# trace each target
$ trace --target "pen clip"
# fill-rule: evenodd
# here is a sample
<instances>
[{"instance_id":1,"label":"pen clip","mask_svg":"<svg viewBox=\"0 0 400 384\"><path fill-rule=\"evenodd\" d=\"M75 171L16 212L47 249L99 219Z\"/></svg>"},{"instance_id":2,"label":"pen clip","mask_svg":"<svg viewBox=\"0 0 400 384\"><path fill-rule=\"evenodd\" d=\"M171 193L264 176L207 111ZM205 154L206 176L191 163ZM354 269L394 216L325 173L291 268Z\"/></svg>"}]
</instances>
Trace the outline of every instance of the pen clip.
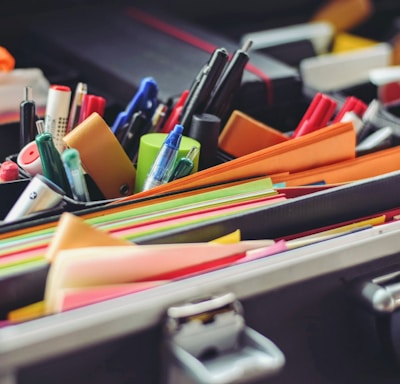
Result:
<instances>
[{"instance_id":1,"label":"pen clip","mask_svg":"<svg viewBox=\"0 0 400 384\"><path fill-rule=\"evenodd\" d=\"M120 112L117 117L112 126L112 132L115 134L126 124L128 123L134 113L140 110L145 113L146 117L150 120L157 106L158 96L158 86L155 80L151 77L147 77L142 79L138 90L124 111Z\"/></svg>"}]
</instances>

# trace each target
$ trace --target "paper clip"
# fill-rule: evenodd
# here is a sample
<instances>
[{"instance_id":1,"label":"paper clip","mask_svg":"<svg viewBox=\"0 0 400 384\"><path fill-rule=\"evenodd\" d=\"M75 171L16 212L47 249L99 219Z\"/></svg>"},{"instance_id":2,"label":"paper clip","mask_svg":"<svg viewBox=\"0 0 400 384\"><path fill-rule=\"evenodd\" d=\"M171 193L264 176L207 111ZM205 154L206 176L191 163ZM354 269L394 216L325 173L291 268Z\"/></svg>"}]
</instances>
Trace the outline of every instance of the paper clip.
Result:
<instances>
[{"instance_id":1,"label":"paper clip","mask_svg":"<svg viewBox=\"0 0 400 384\"><path fill-rule=\"evenodd\" d=\"M306 134L327 126L335 111L336 110L337 102L328 96L321 93L317 93L306 111L297 127L293 133L292 138L300 137Z\"/></svg>"}]
</instances>

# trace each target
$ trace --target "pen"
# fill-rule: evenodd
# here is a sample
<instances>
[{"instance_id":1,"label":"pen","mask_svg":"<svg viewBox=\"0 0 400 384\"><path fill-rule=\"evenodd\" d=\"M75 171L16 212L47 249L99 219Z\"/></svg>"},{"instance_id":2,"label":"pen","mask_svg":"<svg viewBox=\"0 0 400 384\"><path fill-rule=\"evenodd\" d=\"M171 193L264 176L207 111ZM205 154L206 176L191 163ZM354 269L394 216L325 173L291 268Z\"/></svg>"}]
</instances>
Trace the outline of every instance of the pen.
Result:
<instances>
[{"instance_id":1,"label":"pen","mask_svg":"<svg viewBox=\"0 0 400 384\"><path fill-rule=\"evenodd\" d=\"M336 123L341 121L345 113L349 112L353 112L354 113L359 117L361 118L365 112L367 108L367 105L361 100L353 96L350 96L346 98L344 103L342 107L336 115L334 119L333 118L332 123Z\"/></svg>"},{"instance_id":2,"label":"pen","mask_svg":"<svg viewBox=\"0 0 400 384\"><path fill-rule=\"evenodd\" d=\"M78 150L74 148L67 148L61 155L62 160L67 177L72 193L72 195L75 200L85 202L90 201L90 198L85 178L82 169L80 157Z\"/></svg>"},{"instance_id":3,"label":"pen","mask_svg":"<svg viewBox=\"0 0 400 384\"><path fill-rule=\"evenodd\" d=\"M357 137L357 144L361 143L362 141L372 133L378 130L379 128L375 122L382 104L378 100L374 99L369 104L365 112L362 117L363 124L358 132Z\"/></svg>"},{"instance_id":4,"label":"pen","mask_svg":"<svg viewBox=\"0 0 400 384\"><path fill-rule=\"evenodd\" d=\"M102 118L105 111L106 102L105 98L100 96L89 94L85 94L83 97L82 104L78 121L78 125L87 118L94 112L98 113Z\"/></svg>"},{"instance_id":5,"label":"pen","mask_svg":"<svg viewBox=\"0 0 400 384\"><path fill-rule=\"evenodd\" d=\"M225 121L234 98L240 87L245 67L249 60L248 52L252 44L252 40L247 40L241 48L235 51L231 59L227 64L214 89L212 92L211 97L204 111L203 112L215 115L221 118L221 120Z\"/></svg>"},{"instance_id":6,"label":"pen","mask_svg":"<svg viewBox=\"0 0 400 384\"><path fill-rule=\"evenodd\" d=\"M174 128L168 135L165 140L155 160L145 181L143 189L145 191L157 186L168 182L176 160L179 148L183 130L183 126L177 124Z\"/></svg>"},{"instance_id":7,"label":"pen","mask_svg":"<svg viewBox=\"0 0 400 384\"><path fill-rule=\"evenodd\" d=\"M35 139L39 153L42 165L43 173L45 177L53 182L61 188L68 196L72 197L72 192L69 186L68 179L59 153L54 144L52 136L49 132L43 132L45 133L38 134Z\"/></svg>"},{"instance_id":8,"label":"pen","mask_svg":"<svg viewBox=\"0 0 400 384\"><path fill-rule=\"evenodd\" d=\"M121 145L124 149L126 153L133 163L137 162L136 161L137 153L139 146L141 136L146 133L146 132L150 126L150 123L147 119L145 115L142 111L139 111L134 113L132 118L127 129L124 137L121 141Z\"/></svg>"},{"instance_id":9,"label":"pen","mask_svg":"<svg viewBox=\"0 0 400 384\"><path fill-rule=\"evenodd\" d=\"M83 101L84 95L87 94L87 84L82 82L79 82L76 87L70 110L68 121L68 125L66 131L66 133L70 132L71 130L77 126Z\"/></svg>"},{"instance_id":10,"label":"pen","mask_svg":"<svg viewBox=\"0 0 400 384\"><path fill-rule=\"evenodd\" d=\"M189 175L193 169L194 165L194 160L199 150L199 148L194 146L189 151L185 157L180 158L173 170L170 177L168 181L172 181L177 179Z\"/></svg>"},{"instance_id":11,"label":"pen","mask_svg":"<svg viewBox=\"0 0 400 384\"><path fill-rule=\"evenodd\" d=\"M32 88L28 86L24 88L24 99L20 105L20 150L31 141L35 136L35 128L36 108L35 103L32 98Z\"/></svg>"},{"instance_id":12,"label":"pen","mask_svg":"<svg viewBox=\"0 0 400 384\"><path fill-rule=\"evenodd\" d=\"M221 74L228 60L228 53L225 48L219 48L214 51L206 65L202 68L196 78L194 83L189 91L189 94L183 106L179 122L184 128L184 132L188 132L191 124L192 116L203 112L210 97L211 93Z\"/></svg>"},{"instance_id":13,"label":"pen","mask_svg":"<svg viewBox=\"0 0 400 384\"><path fill-rule=\"evenodd\" d=\"M51 85L48 93L44 123L46 132L49 132L52 136L56 149L61 153L64 148L64 145L62 140L66 133L71 95L71 91L70 87L61 85Z\"/></svg>"},{"instance_id":14,"label":"pen","mask_svg":"<svg viewBox=\"0 0 400 384\"><path fill-rule=\"evenodd\" d=\"M170 113L162 127L161 130L162 133L168 133L172 131L175 126L179 122L179 118L181 114L183 106L189 94L189 90L184 90L180 96L178 100L173 107Z\"/></svg>"},{"instance_id":15,"label":"pen","mask_svg":"<svg viewBox=\"0 0 400 384\"><path fill-rule=\"evenodd\" d=\"M157 107L152 117L151 122L151 126L149 130L149 132L160 132L162 126L166 119L167 115L168 108L167 104L161 103L160 103Z\"/></svg>"},{"instance_id":16,"label":"pen","mask_svg":"<svg viewBox=\"0 0 400 384\"><path fill-rule=\"evenodd\" d=\"M112 126L112 132L117 136L119 130L128 123L132 117L133 113L140 110L144 112L149 121L150 120L157 106L158 89L158 85L154 79L150 77L147 77L142 79L138 90L130 102L127 106L125 110L119 113Z\"/></svg>"},{"instance_id":17,"label":"pen","mask_svg":"<svg viewBox=\"0 0 400 384\"><path fill-rule=\"evenodd\" d=\"M319 129L327 126L335 111L337 104L337 102L328 96L321 93L317 93L311 103L294 132L292 138L300 137Z\"/></svg>"}]
</instances>

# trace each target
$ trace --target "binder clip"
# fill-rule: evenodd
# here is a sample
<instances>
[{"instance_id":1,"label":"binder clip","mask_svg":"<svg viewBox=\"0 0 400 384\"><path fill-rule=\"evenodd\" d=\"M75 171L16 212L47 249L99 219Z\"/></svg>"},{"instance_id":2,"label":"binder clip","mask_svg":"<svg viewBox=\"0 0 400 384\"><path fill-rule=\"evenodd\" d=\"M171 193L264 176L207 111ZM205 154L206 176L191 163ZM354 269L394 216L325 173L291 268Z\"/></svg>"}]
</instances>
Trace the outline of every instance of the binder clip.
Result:
<instances>
[{"instance_id":1,"label":"binder clip","mask_svg":"<svg viewBox=\"0 0 400 384\"><path fill-rule=\"evenodd\" d=\"M400 340L399 336L400 322L400 271L388 274L364 281L359 281L353 285L352 294L359 305L356 312L360 327L365 338L366 343L370 352L376 359L392 366L400 367Z\"/></svg>"},{"instance_id":2,"label":"binder clip","mask_svg":"<svg viewBox=\"0 0 400 384\"><path fill-rule=\"evenodd\" d=\"M209 384L226 383L248 383L256 379L263 379L271 376L279 372L285 363L284 355L275 344L254 330L246 326L241 305L232 293L228 293L193 301L169 308L165 325L165 344L163 360L163 375L164 383L200 383Z\"/></svg>"}]
</instances>

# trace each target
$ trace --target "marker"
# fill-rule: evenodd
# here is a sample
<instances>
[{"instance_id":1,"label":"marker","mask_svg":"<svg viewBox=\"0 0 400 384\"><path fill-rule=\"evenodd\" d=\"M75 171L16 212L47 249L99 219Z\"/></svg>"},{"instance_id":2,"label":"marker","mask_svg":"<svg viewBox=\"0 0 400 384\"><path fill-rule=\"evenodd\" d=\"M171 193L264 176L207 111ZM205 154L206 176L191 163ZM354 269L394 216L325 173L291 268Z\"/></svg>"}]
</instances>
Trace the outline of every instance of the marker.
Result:
<instances>
[{"instance_id":1,"label":"marker","mask_svg":"<svg viewBox=\"0 0 400 384\"><path fill-rule=\"evenodd\" d=\"M82 82L79 82L76 87L75 91L74 96L70 110L68 121L68 125L66 131L67 134L69 132L78 125L80 113L82 106L84 96L87 94L87 84Z\"/></svg>"},{"instance_id":2,"label":"marker","mask_svg":"<svg viewBox=\"0 0 400 384\"><path fill-rule=\"evenodd\" d=\"M54 208L62 199L65 194L65 192L52 182L45 177L37 173L32 179L22 193L5 218L3 222L11 222L33 213L47 209Z\"/></svg>"},{"instance_id":3,"label":"marker","mask_svg":"<svg viewBox=\"0 0 400 384\"><path fill-rule=\"evenodd\" d=\"M174 128L168 135L163 144L158 154L146 179L144 185L143 190L145 191L162 184L167 183L173 170L174 165L177 157L183 130L183 126L178 124Z\"/></svg>"},{"instance_id":4,"label":"marker","mask_svg":"<svg viewBox=\"0 0 400 384\"><path fill-rule=\"evenodd\" d=\"M194 160L199 150L199 148L194 146L189 151L185 157L180 158L173 170L170 177L168 181L172 181L181 178L190 174L193 169L194 165Z\"/></svg>"},{"instance_id":5,"label":"marker","mask_svg":"<svg viewBox=\"0 0 400 384\"><path fill-rule=\"evenodd\" d=\"M51 85L48 94L44 123L45 131L52 135L55 147L61 153L64 148L63 139L66 133L71 95L71 91L70 87L61 85Z\"/></svg>"},{"instance_id":6,"label":"marker","mask_svg":"<svg viewBox=\"0 0 400 384\"><path fill-rule=\"evenodd\" d=\"M36 108L35 103L32 98L32 87L24 87L24 99L20 105L20 136L19 140L20 150L32 140L34 139L35 133L35 128Z\"/></svg>"},{"instance_id":7,"label":"marker","mask_svg":"<svg viewBox=\"0 0 400 384\"><path fill-rule=\"evenodd\" d=\"M37 135L35 139L40 156L44 176L48 179L53 182L66 192L65 193L72 198L72 193L64 167L61 159L60 154L57 150L54 144L52 136L49 132L45 132Z\"/></svg>"}]
</instances>

